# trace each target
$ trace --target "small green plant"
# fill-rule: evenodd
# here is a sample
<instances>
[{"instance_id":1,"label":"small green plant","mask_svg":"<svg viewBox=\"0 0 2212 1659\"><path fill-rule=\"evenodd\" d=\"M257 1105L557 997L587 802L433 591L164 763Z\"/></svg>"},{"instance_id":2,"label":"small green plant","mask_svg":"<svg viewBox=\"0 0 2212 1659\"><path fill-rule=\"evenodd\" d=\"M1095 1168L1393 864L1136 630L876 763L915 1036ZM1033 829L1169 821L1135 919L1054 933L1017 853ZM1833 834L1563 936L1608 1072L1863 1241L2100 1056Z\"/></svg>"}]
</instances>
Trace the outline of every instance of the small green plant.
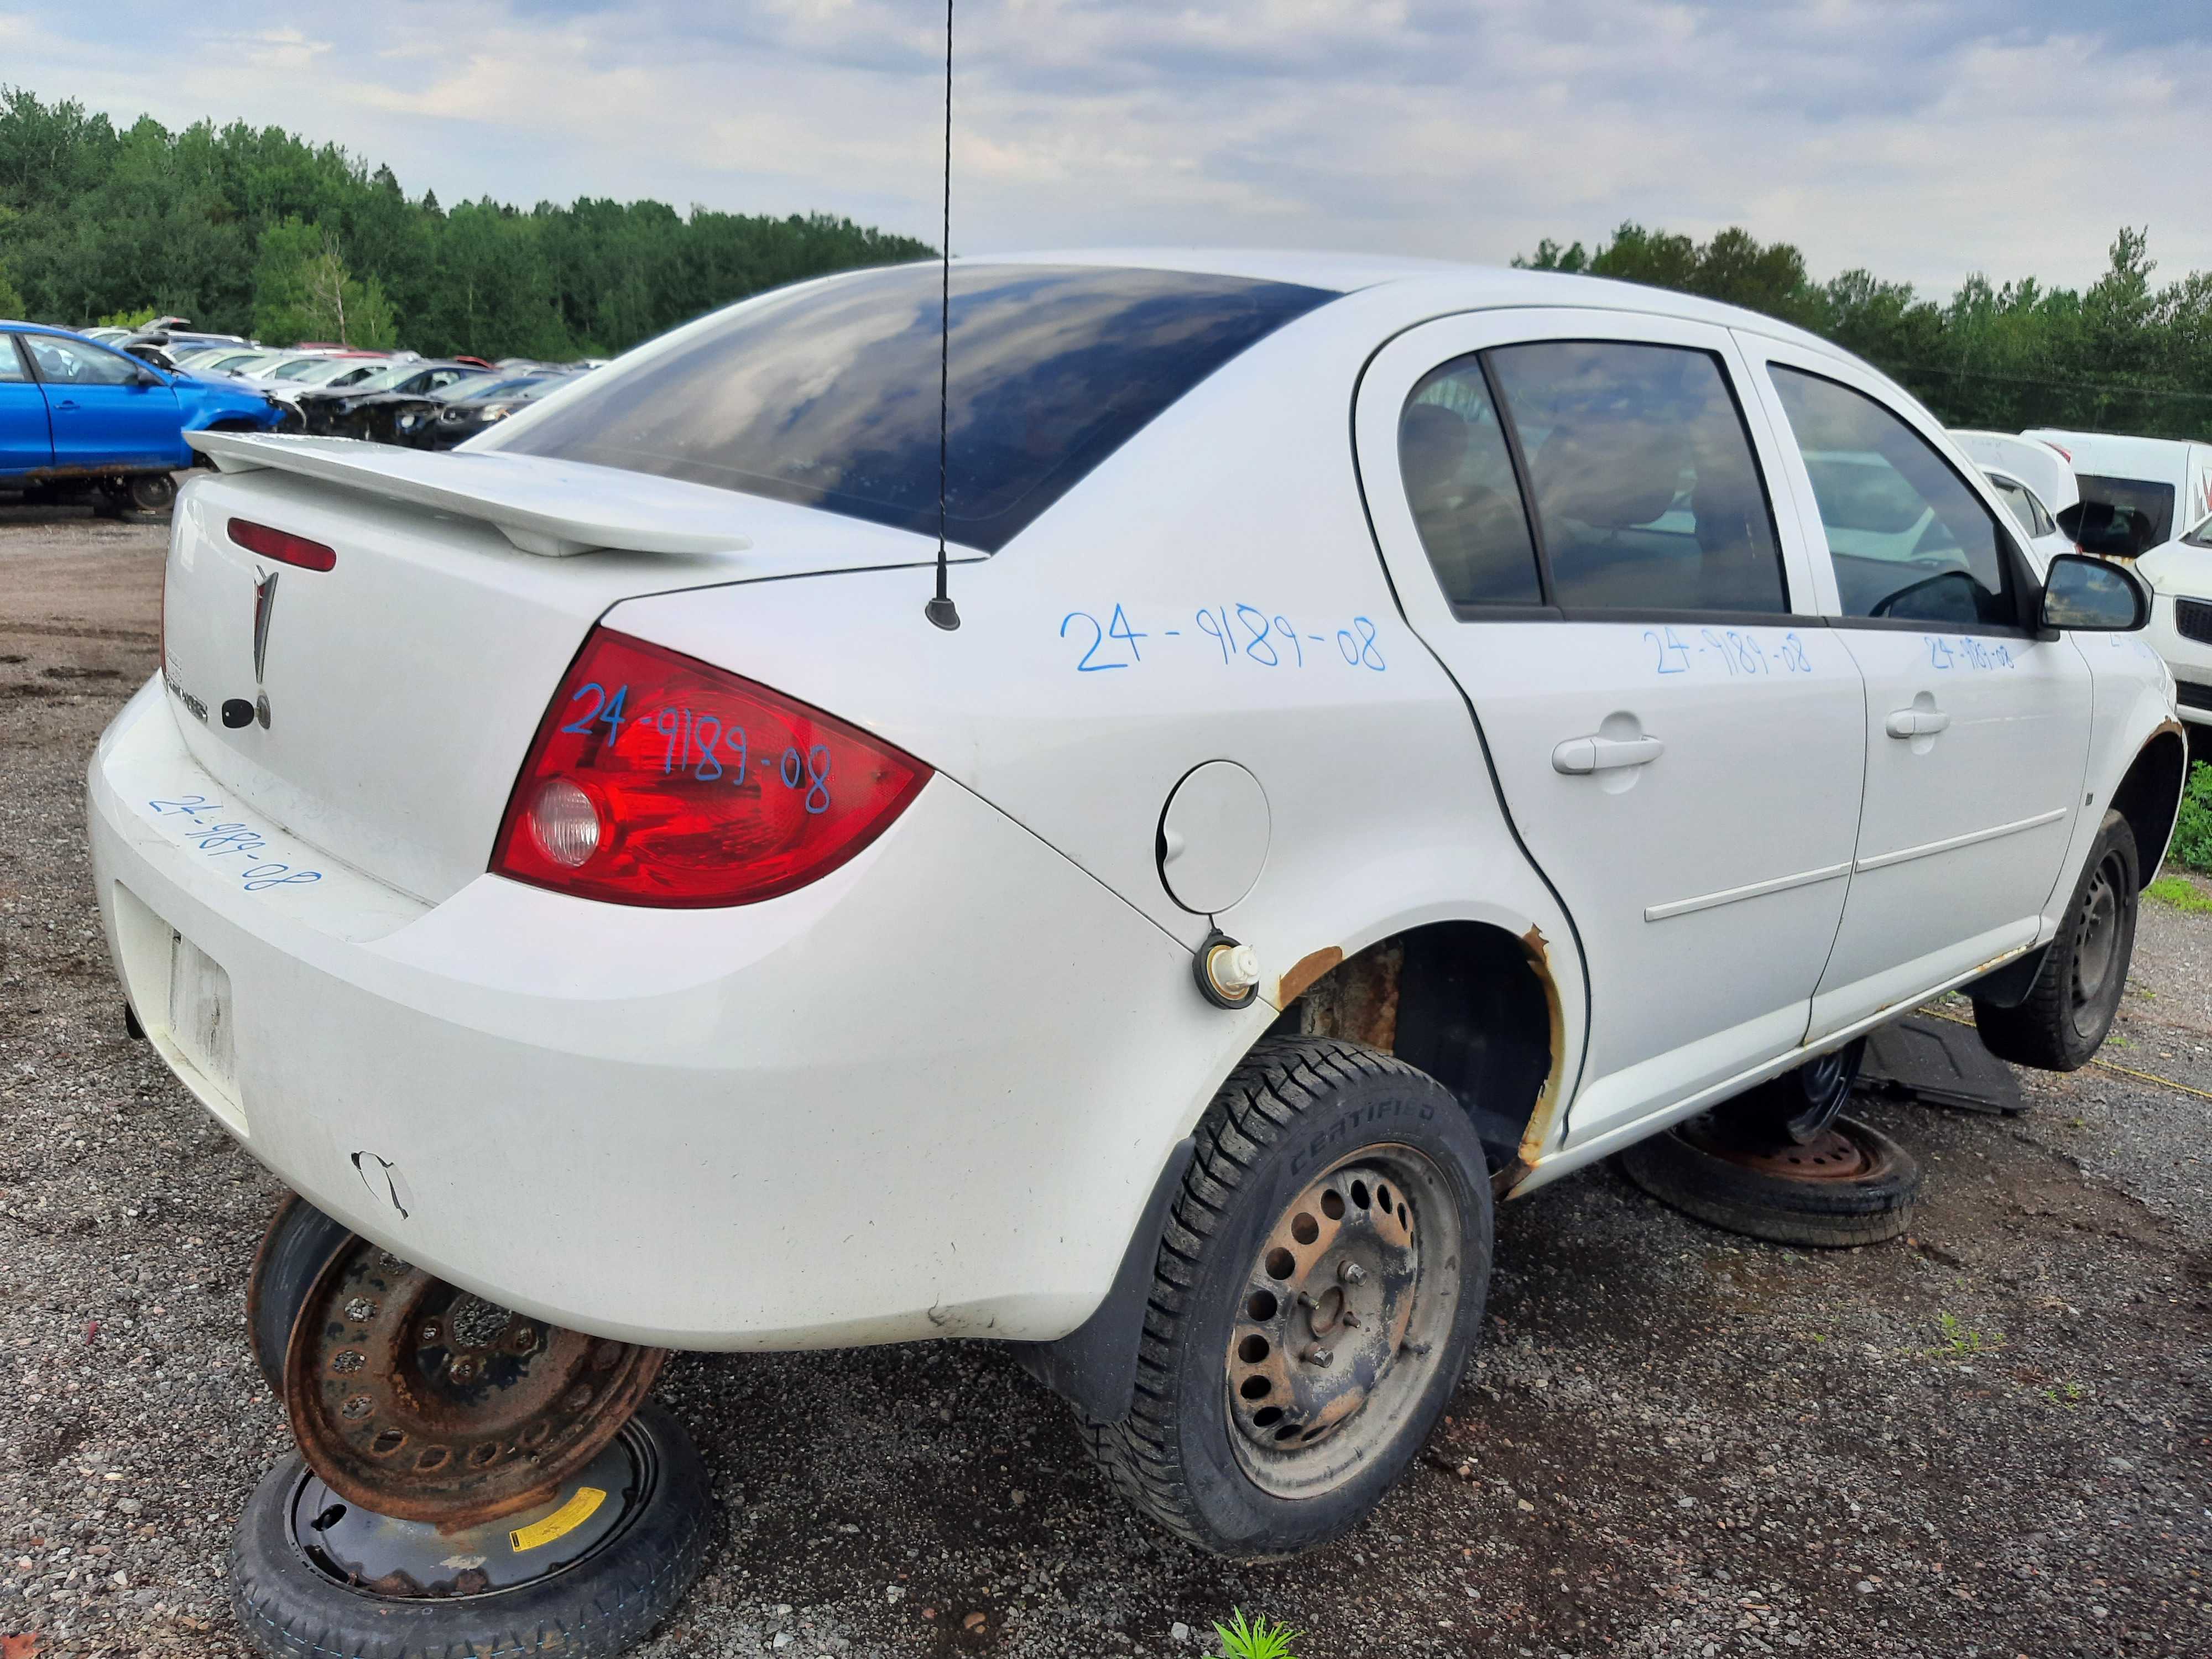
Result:
<instances>
[{"instance_id":1,"label":"small green plant","mask_svg":"<svg viewBox=\"0 0 2212 1659\"><path fill-rule=\"evenodd\" d=\"M1985 1334L1976 1329L1963 1326L1955 1316L1947 1310L1939 1313L1938 1326L1942 1340L1936 1348L1926 1351L1931 1353L1947 1353L1951 1357L1962 1358L1992 1353L2002 1346L2003 1339L2001 1334L1992 1333Z\"/></svg>"},{"instance_id":2,"label":"small green plant","mask_svg":"<svg viewBox=\"0 0 2212 1659\"><path fill-rule=\"evenodd\" d=\"M2199 762L2192 766L2181 802L2174 831L2168 850L2168 860L2180 867L2212 873L2212 763Z\"/></svg>"},{"instance_id":3,"label":"small green plant","mask_svg":"<svg viewBox=\"0 0 2212 1659\"><path fill-rule=\"evenodd\" d=\"M2148 896L2187 912L2212 912L2212 897L2186 878L2177 874L2167 874L2151 883L2145 890Z\"/></svg>"},{"instance_id":4,"label":"small green plant","mask_svg":"<svg viewBox=\"0 0 2212 1659\"><path fill-rule=\"evenodd\" d=\"M2066 1382L2045 1389L2045 1397L2051 1403L2069 1410L2077 1408L2087 1395L2087 1390L2081 1385L2073 1382Z\"/></svg>"},{"instance_id":5,"label":"small green plant","mask_svg":"<svg viewBox=\"0 0 2212 1659\"><path fill-rule=\"evenodd\" d=\"M1249 1620L1241 1609L1233 1609L1231 1624L1225 1626L1216 1620L1213 1626L1222 1649L1214 1659L1297 1659L1290 1644L1303 1638L1304 1633L1280 1623L1272 1624L1264 1615Z\"/></svg>"}]
</instances>

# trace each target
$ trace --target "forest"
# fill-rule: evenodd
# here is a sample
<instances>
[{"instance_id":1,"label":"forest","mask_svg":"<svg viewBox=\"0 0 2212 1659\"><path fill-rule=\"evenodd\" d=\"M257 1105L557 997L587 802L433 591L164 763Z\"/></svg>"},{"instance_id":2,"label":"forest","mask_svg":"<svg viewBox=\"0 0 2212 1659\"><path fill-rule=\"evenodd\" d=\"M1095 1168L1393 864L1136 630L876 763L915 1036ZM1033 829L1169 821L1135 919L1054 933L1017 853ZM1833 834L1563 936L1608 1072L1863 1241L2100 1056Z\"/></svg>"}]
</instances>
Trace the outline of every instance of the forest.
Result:
<instances>
[{"instance_id":1,"label":"forest","mask_svg":"<svg viewBox=\"0 0 2212 1659\"><path fill-rule=\"evenodd\" d=\"M929 245L828 216L768 217L594 199L523 210L487 199L442 206L430 192L410 198L390 169L275 129L202 122L173 132L146 117L123 129L70 100L46 103L23 88L0 88L0 315L80 326L157 314L185 315L198 327L288 343L305 337L417 351L561 360L613 354L713 307L767 288L832 270L927 256Z\"/></svg>"},{"instance_id":2,"label":"forest","mask_svg":"<svg viewBox=\"0 0 2212 1659\"><path fill-rule=\"evenodd\" d=\"M487 198L444 206L429 191L410 198L389 168L276 129L201 122L175 132L145 117L123 129L76 102L0 87L0 314L76 325L174 313L204 328L280 342L342 338L356 345L556 359L611 355L710 308L775 285L834 270L929 255L927 244L823 215L777 218L592 198L523 209ZM1516 264L1620 278L1731 301L1801 325L1866 357L1910 388L1949 424L2011 430L2047 425L2186 437L2212 434L2212 272L2160 284L2145 229L2121 228L2101 276L2083 289L1974 276L1942 300L1862 269L1817 279L1797 247L1732 227L1704 241L1628 222L1594 247L1547 240Z\"/></svg>"},{"instance_id":3,"label":"forest","mask_svg":"<svg viewBox=\"0 0 2212 1659\"><path fill-rule=\"evenodd\" d=\"M1513 263L1522 267L1583 272L1689 292L1761 312L1820 335L1872 362L1917 394L1948 426L2013 431L2043 426L2197 439L2212 434L2212 273L2197 272L2164 286L2156 283L2145 229L2121 228L2109 248L2106 271L2087 289L2047 288L2032 276L1996 284L1975 275L1942 301L1858 268L1820 282L1809 275L1801 250L1785 242L1763 244L1743 228L1729 228L1705 242L1627 222L1595 249L1548 240Z\"/></svg>"}]
</instances>

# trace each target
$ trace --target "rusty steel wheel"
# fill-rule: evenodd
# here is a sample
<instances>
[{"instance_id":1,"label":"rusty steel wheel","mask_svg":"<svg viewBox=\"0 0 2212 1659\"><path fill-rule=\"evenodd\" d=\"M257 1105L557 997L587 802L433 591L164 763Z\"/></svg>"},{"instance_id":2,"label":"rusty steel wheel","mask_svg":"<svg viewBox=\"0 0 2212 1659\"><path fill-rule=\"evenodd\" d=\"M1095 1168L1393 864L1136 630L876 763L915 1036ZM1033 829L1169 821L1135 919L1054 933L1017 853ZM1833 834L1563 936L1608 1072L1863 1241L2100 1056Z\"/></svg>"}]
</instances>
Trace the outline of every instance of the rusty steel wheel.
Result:
<instances>
[{"instance_id":1,"label":"rusty steel wheel","mask_svg":"<svg viewBox=\"0 0 2212 1659\"><path fill-rule=\"evenodd\" d=\"M1831 1247L1857 1246L1900 1236L1911 1224L1921 1177L1917 1161L1898 1143L1860 1121L1843 1116L1808 1145L1771 1137L1763 1142L1744 1140L1708 1113L1636 1144L1617 1156L1620 1166L1635 1185L1686 1214L1729 1231L1777 1243Z\"/></svg>"},{"instance_id":2,"label":"rusty steel wheel","mask_svg":"<svg viewBox=\"0 0 2212 1659\"><path fill-rule=\"evenodd\" d=\"M285 1405L304 1459L333 1492L387 1518L465 1527L530 1507L592 1460L647 1397L666 1351L590 1337L514 1313L437 1279L366 1240L356 1239L323 1267L294 1324L283 1370Z\"/></svg>"},{"instance_id":3,"label":"rusty steel wheel","mask_svg":"<svg viewBox=\"0 0 2212 1659\"><path fill-rule=\"evenodd\" d=\"M1263 1037L1231 1073L1194 1132L1194 1148L1164 1225L1146 1300L1135 1391L1125 1416L1110 1422L1083 1418L1088 1446L1119 1492L1190 1544L1237 1559L1280 1559L1328 1541L1358 1524L1411 1463L1448 1401L1480 1328L1491 1261L1492 1201L1485 1152L1469 1111L1442 1083L1396 1058L1345 1038Z\"/></svg>"},{"instance_id":4,"label":"rusty steel wheel","mask_svg":"<svg viewBox=\"0 0 2212 1659\"><path fill-rule=\"evenodd\" d=\"M1457 1202L1432 1161L1411 1147L1388 1145L1365 1148L1329 1170L1287 1206L1255 1260L1229 1346L1225 1365L1240 1462L1256 1485L1280 1497L1307 1497L1338 1484L1396 1434L1407 1409L1426 1389L1455 1316L1460 1275L1423 1262L1423 1236L1455 1241L1462 1232Z\"/></svg>"}]
</instances>

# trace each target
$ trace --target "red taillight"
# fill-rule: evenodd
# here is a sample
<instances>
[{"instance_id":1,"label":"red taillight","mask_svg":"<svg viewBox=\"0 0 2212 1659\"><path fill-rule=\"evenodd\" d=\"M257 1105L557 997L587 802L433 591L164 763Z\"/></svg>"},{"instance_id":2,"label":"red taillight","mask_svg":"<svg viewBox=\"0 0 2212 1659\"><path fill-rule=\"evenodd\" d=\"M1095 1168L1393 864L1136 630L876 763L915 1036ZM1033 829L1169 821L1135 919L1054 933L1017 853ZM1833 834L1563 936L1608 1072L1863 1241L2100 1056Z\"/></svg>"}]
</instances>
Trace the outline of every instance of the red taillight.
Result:
<instances>
[{"instance_id":1,"label":"red taillight","mask_svg":"<svg viewBox=\"0 0 2212 1659\"><path fill-rule=\"evenodd\" d=\"M282 530L234 518L228 522L228 535L235 544L259 556L278 562L316 571L328 571L335 566L336 554L331 547Z\"/></svg>"},{"instance_id":2,"label":"red taillight","mask_svg":"<svg viewBox=\"0 0 2212 1659\"><path fill-rule=\"evenodd\" d=\"M827 714L708 664L602 628L591 634L543 720L506 811L491 864L493 872L574 895L629 904L684 908L737 905L783 895L822 877L862 850L903 811L932 774L924 763Z\"/></svg>"}]
</instances>

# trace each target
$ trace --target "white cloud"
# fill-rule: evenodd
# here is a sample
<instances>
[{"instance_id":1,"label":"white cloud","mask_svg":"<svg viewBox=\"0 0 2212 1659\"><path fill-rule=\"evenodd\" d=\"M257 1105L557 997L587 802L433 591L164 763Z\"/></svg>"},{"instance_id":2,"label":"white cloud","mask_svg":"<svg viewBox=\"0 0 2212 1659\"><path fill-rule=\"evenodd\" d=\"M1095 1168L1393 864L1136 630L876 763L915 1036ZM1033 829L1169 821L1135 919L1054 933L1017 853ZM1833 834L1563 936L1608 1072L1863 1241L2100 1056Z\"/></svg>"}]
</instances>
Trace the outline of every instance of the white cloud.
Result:
<instances>
[{"instance_id":1,"label":"white cloud","mask_svg":"<svg viewBox=\"0 0 2212 1659\"><path fill-rule=\"evenodd\" d=\"M2186 88L2205 85L2212 45L2187 8L2135 16L2124 40L2051 1L1939 0L1905 8L1875 0L966 0L960 10L953 240L960 251L1105 242L1309 245L1500 261L1544 236L1597 238L1626 217L1702 235L1731 222L1800 243L1818 273L1859 265L1941 289L1973 269L2078 283L2094 277L2117 225L2148 222L2166 271L2212 264L2212 228L2189 210L2184 186L2201 149ZM934 240L941 118L941 15L912 0L771 0L744 9L678 0L611 5L522 0L396 0L353 11L212 0L190 9L118 0L94 9L40 5L0 15L5 76L47 97L76 96L116 116L277 124L392 166L410 189L519 200L644 196L747 211L835 210Z\"/></svg>"}]
</instances>

